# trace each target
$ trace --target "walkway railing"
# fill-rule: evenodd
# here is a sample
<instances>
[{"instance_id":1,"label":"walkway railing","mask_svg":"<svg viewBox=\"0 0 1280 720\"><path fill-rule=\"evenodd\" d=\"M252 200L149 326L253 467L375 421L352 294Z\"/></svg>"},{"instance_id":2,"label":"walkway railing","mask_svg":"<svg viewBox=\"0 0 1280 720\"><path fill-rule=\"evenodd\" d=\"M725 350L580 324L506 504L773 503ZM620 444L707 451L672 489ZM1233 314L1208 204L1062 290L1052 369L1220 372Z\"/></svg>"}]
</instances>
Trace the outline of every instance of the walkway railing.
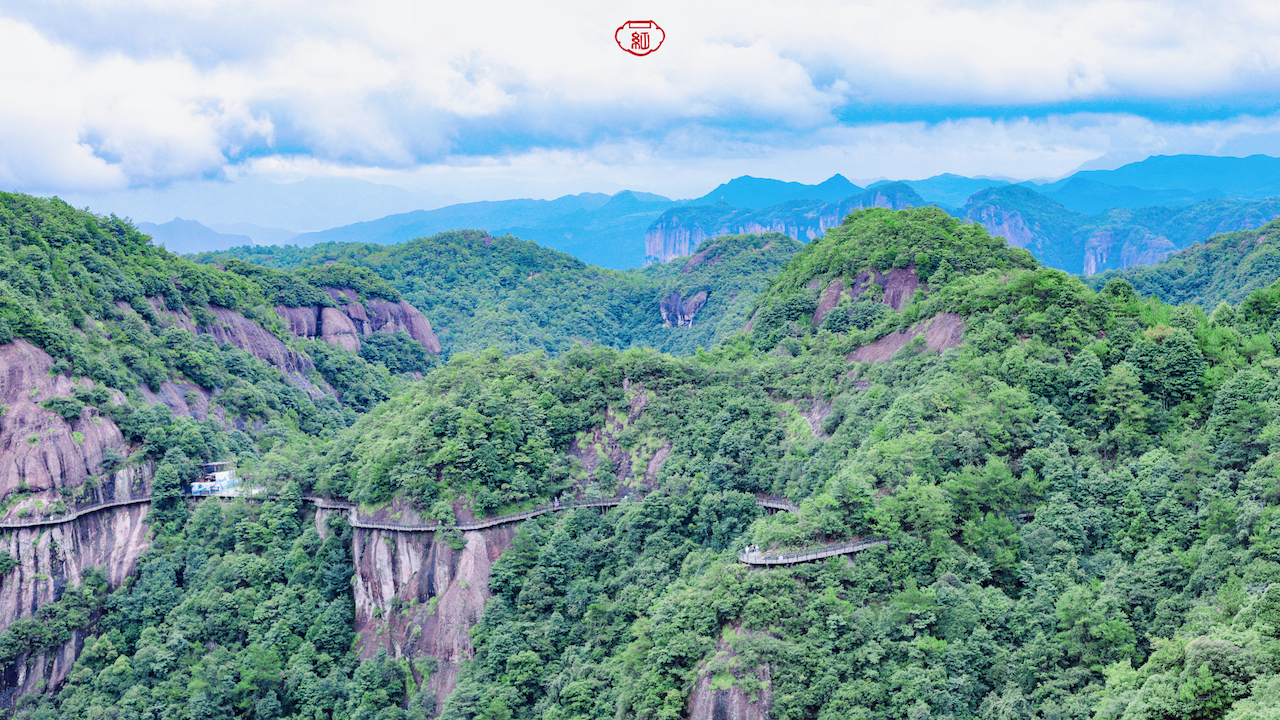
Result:
<instances>
[{"instance_id":1,"label":"walkway railing","mask_svg":"<svg viewBox=\"0 0 1280 720\"><path fill-rule=\"evenodd\" d=\"M799 508L788 500L784 498L771 497L757 498L757 505L764 508L788 512L797 512Z\"/></svg>"},{"instance_id":2,"label":"walkway railing","mask_svg":"<svg viewBox=\"0 0 1280 720\"><path fill-rule=\"evenodd\" d=\"M63 524L74 520L80 517L106 509L136 504L149 503L152 498L148 496L101 503L77 509L63 515L49 517L29 518L5 522L0 522L0 530L17 529Z\"/></svg>"},{"instance_id":3,"label":"walkway railing","mask_svg":"<svg viewBox=\"0 0 1280 720\"><path fill-rule=\"evenodd\" d=\"M738 555L739 561L745 564L766 566L802 563L847 554L855 554L873 547L888 544L889 540L856 540L838 544L809 548L791 553L771 555L757 551L740 551Z\"/></svg>"},{"instance_id":4,"label":"walkway railing","mask_svg":"<svg viewBox=\"0 0 1280 720\"><path fill-rule=\"evenodd\" d=\"M368 520L359 517L357 504L348 501L307 495L301 498L321 509L347 511L350 525L355 528L413 532L433 532L449 526L464 531L479 530L533 518L547 513L580 508L600 508L617 506L623 502L623 498L612 498L554 505L546 505L524 511L448 525L435 521L415 524ZM111 508L152 502L152 495L139 497L87 506L59 516L24 519L8 522L0 522L0 530L20 529L64 524L88 514ZM199 499L209 497L242 497L249 500L276 499L276 495L256 495L246 492L247 488L238 488L233 492L185 496ZM798 508L788 500L779 498L759 498L756 503L761 507L788 512L795 512Z\"/></svg>"},{"instance_id":5,"label":"walkway railing","mask_svg":"<svg viewBox=\"0 0 1280 720\"><path fill-rule=\"evenodd\" d=\"M358 506L352 502L312 496L303 496L303 500L323 509L348 511L349 523L356 528L414 532L419 531L432 532L449 526L462 531L478 530L532 518L546 513L577 508L613 507L621 504L623 498L614 498L556 505L548 505L524 511L445 526L438 521L419 524L412 524L364 520L358 517ZM148 503L153 499L151 495L137 497L87 506L62 515L20 519L7 522L0 522L0 530L11 530L64 524L86 515L110 508ZM242 497L249 500L278 499L276 495L258 495L235 493L215 493L207 495L184 495L198 500L209 497Z\"/></svg>"},{"instance_id":6,"label":"walkway railing","mask_svg":"<svg viewBox=\"0 0 1280 720\"><path fill-rule=\"evenodd\" d=\"M435 521L427 523L413 524L366 520L358 518L358 506L354 503L311 496L304 496L304 500L312 502L320 509L346 510L349 514L349 524L355 528L413 532L432 532L446 528L454 528L461 531L473 531L525 520L551 512L580 508L612 507L621 504L623 498L613 498L556 505L547 505L524 511L448 525Z\"/></svg>"}]
</instances>

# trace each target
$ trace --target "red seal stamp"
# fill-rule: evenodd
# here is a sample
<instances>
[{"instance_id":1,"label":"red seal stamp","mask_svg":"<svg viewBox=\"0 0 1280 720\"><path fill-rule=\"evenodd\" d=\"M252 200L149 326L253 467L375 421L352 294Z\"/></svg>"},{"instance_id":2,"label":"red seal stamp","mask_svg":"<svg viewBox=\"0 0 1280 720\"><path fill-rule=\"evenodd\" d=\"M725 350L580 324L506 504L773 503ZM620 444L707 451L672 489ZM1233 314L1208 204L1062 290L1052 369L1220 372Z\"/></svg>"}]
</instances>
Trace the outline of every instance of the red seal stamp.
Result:
<instances>
[{"instance_id":1,"label":"red seal stamp","mask_svg":"<svg viewBox=\"0 0 1280 720\"><path fill-rule=\"evenodd\" d=\"M620 48L636 56L645 56L657 50L665 38L665 32L653 21L628 21L618 28L615 34L615 38Z\"/></svg>"}]
</instances>

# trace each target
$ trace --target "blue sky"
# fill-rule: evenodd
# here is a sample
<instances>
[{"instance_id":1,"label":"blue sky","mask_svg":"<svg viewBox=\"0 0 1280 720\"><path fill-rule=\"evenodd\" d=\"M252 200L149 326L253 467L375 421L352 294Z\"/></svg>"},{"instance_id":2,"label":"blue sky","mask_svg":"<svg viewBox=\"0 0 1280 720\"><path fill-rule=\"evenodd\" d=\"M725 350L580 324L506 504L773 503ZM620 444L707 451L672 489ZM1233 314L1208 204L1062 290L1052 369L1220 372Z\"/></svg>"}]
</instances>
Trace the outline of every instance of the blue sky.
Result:
<instances>
[{"instance_id":1,"label":"blue sky","mask_svg":"<svg viewBox=\"0 0 1280 720\"><path fill-rule=\"evenodd\" d=\"M930 0L850 2L618 2L498 3L102 0L0 0L0 188L83 198L248 179L287 182L311 176L358 178L405 188L426 198L497 199L631 188L682 198L700 195L727 178L747 174L816 183L838 172L856 181L919 178L942 173L1054 179L1081 167L1112 167L1155 154L1280 155L1280 4L1257 2L938 2ZM648 58L631 57L613 43L614 28L627 19L654 19L666 29L667 42Z\"/></svg>"}]
</instances>

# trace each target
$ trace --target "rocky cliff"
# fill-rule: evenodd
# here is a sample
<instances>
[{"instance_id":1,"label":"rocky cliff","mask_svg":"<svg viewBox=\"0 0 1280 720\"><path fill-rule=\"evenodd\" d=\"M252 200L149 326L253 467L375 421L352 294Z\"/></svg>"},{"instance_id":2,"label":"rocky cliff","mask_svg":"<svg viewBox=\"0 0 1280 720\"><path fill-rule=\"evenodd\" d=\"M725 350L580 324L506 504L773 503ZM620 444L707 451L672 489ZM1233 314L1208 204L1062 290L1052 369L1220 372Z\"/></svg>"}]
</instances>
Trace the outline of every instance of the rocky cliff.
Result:
<instances>
[{"instance_id":1,"label":"rocky cliff","mask_svg":"<svg viewBox=\"0 0 1280 720\"><path fill-rule=\"evenodd\" d=\"M1092 216L1072 211L1027 187L1011 185L978 191L962 209L965 217L984 226L991 234L1005 238L1009 244L1029 250L1045 265L1089 276L1110 269L1124 269L1157 263L1175 251L1220 233L1259 227L1280 215L1280 203L1274 200L1250 202L1215 200L1178 208L1162 207L1135 209L1114 209Z\"/></svg>"},{"instance_id":2,"label":"rocky cliff","mask_svg":"<svg viewBox=\"0 0 1280 720\"><path fill-rule=\"evenodd\" d=\"M700 291L687 298L682 298L679 292L674 292L660 300L660 310L665 327L692 327L696 314L705 306L708 296L707 291Z\"/></svg>"},{"instance_id":3,"label":"rocky cliff","mask_svg":"<svg viewBox=\"0 0 1280 720\"><path fill-rule=\"evenodd\" d=\"M511 544L518 526L513 524L463 534L464 547L457 551L431 533L355 529L353 545L356 574L353 583L356 608L355 629L359 636L361 657L371 657L381 648L396 658L435 659L435 669L429 672L428 685L436 697L437 713L456 683L460 663L474 656L469 630L478 622L489 594L489 581L492 565ZM421 663L414 668L417 681L424 680Z\"/></svg>"},{"instance_id":4,"label":"rocky cliff","mask_svg":"<svg viewBox=\"0 0 1280 720\"><path fill-rule=\"evenodd\" d=\"M433 354L440 354L441 345L426 317L406 301L393 302L380 298L371 298L361 304L356 292L348 288L325 288L330 296L338 303L338 307L323 307L317 306L295 307L277 306L276 311L286 322L294 335L306 338L318 338L330 344L355 352L360 350L360 339L371 335L375 332L404 332Z\"/></svg>"},{"instance_id":5,"label":"rocky cliff","mask_svg":"<svg viewBox=\"0 0 1280 720\"><path fill-rule=\"evenodd\" d=\"M883 207L895 210L927 204L905 183L888 183L835 202L808 200L791 201L760 210L733 208L726 205L682 207L669 210L657 219L645 233L646 263L667 262L677 257L687 256L706 239L726 235L750 233L780 232L800 241L808 241L822 236L828 228L839 225L850 212L872 207Z\"/></svg>"},{"instance_id":6,"label":"rocky cliff","mask_svg":"<svg viewBox=\"0 0 1280 720\"><path fill-rule=\"evenodd\" d=\"M50 375L53 359L43 351L22 340L0 345L0 445L0 498L7 503L0 519L7 521L33 514L49 514L56 505L92 504L98 501L129 498L134 490L145 488L150 477L148 467L128 465L108 474L103 471L103 455L109 448L123 457L130 453L119 428L109 419L86 407L81 417L70 422L38 404L51 398L69 396L76 387L92 388L90 380L75 381L65 375ZM0 608L0 623L7 624L5 612Z\"/></svg>"},{"instance_id":7,"label":"rocky cliff","mask_svg":"<svg viewBox=\"0 0 1280 720\"><path fill-rule=\"evenodd\" d=\"M716 646L716 655L709 661L702 664L688 703L687 710L689 720L769 720L773 698L768 664L753 668L743 667L733 644L745 635L740 629L726 628Z\"/></svg>"},{"instance_id":8,"label":"rocky cliff","mask_svg":"<svg viewBox=\"0 0 1280 720\"><path fill-rule=\"evenodd\" d=\"M39 404L52 398L71 397L77 389L93 390L93 382L53 373L54 359L44 351L21 339L0 346L0 521L7 522L63 514L69 510L148 495L155 466L149 461L117 462L136 451L110 418L89 405L70 421ZM17 563L0 581L0 630L60 597L65 588L80 585L86 568L102 568L113 587L123 583L134 571L138 558L149 548L148 504L137 504L95 511L63 524L0 531L0 551L8 552ZM224 308L210 308L213 320L201 328L186 312L169 312L159 298L148 299L157 325L183 328L244 350L281 370L287 380L316 397L333 391L321 382L317 385L314 365L308 357L292 349L270 331L241 314ZM22 659L5 670L4 687L19 693L60 684L77 656L84 638L79 636L51 654ZM164 381L157 393L144 386L137 388L141 401L166 406L176 415L227 422L225 410L211 403L214 394L192 383ZM369 322L415 330L423 337L420 315L386 302L391 307L376 307ZM123 314L136 312L125 302L116 305ZM120 391L110 390L113 403L125 400Z\"/></svg>"},{"instance_id":9,"label":"rocky cliff","mask_svg":"<svg viewBox=\"0 0 1280 720\"><path fill-rule=\"evenodd\" d=\"M69 396L76 387L91 387L91 381L50 374L54 359L23 340L0 345L0 500L5 504L0 520L7 522L63 512L67 508L138 497L147 493L153 470L151 463L129 464L107 472L103 456L109 449L126 458L130 451L117 424L88 407L72 422L38 405L49 398ZM95 512L63 525L0 531L0 551L8 552L18 563L0 580L0 629L57 599L66 588L80 585L86 568L103 568L113 586L122 583L134 570L138 557L149 547L146 505L133 505ZM24 693L43 683L49 687L62 681L77 656L83 639L79 636L58 651L45 656L22 658L4 672L3 688Z\"/></svg>"},{"instance_id":10,"label":"rocky cliff","mask_svg":"<svg viewBox=\"0 0 1280 720\"><path fill-rule=\"evenodd\" d=\"M292 349L267 329L240 313L224 308L210 308L215 320L202 328L187 312L174 312L166 309L162 299L156 298L147 298L155 315L161 323L185 329L195 335L209 334L220 344L228 344L252 354L280 370L289 382L302 389L315 398L332 391L327 386L321 387L312 382L315 367L310 358ZM122 312L133 312L127 303L120 302L115 305ZM181 414L175 407L171 405L176 414Z\"/></svg>"},{"instance_id":11,"label":"rocky cliff","mask_svg":"<svg viewBox=\"0 0 1280 720\"><path fill-rule=\"evenodd\" d=\"M1108 228L1096 230L1088 235L1084 248L1083 275L1092 275L1108 269L1125 269L1136 266L1153 265L1177 250L1173 242L1144 228Z\"/></svg>"}]
</instances>

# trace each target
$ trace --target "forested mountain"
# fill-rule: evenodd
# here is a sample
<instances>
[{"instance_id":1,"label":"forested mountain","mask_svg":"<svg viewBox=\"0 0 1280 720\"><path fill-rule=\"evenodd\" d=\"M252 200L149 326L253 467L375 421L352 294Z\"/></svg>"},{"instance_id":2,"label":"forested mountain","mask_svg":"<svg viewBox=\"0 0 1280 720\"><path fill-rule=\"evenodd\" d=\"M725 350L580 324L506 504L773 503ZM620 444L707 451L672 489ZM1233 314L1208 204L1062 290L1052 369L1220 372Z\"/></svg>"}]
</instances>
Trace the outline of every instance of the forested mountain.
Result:
<instances>
[{"instance_id":1,"label":"forested mountain","mask_svg":"<svg viewBox=\"0 0 1280 720\"><path fill-rule=\"evenodd\" d=\"M731 207L757 210L787 202L799 200L815 200L827 202L837 202L863 190L837 173L822 183L814 185L747 176L738 177L717 187L706 195L683 203L690 206L713 206L722 203Z\"/></svg>"},{"instance_id":2,"label":"forested mountain","mask_svg":"<svg viewBox=\"0 0 1280 720\"><path fill-rule=\"evenodd\" d=\"M802 245L782 234L721 237L700 247L697 255L633 273L596 268L568 255L511 237L494 237L482 232L449 232L393 246L333 243L304 247L245 247L197 256L198 262L219 264L231 257L281 269L322 268L332 261L375 271L431 319L446 355L494 348L506 353L541 351L557 355L578 342L596 343L618 348L645 346L686 353L700 346L709 347L743 328L755 296Z\"/></svg>"},{"instance_id":3,"label":"forested mountain","mask_svg":"<svg viewBox=\"0 0 1280 720\"><path fill-rule=\"evenodd\" d=\"M340 620L350 616L350 555L337 537L328 546L287 519L289 504L229 511L228 523L216 503L193 509L181 494L200 474L199 463L228 460L269 483L301 450L347 426L436 361L418 338L430 339L425 319L368 270L332 267L291 275L241 263L237 274L191 263L150 244L134 227L119 219L75 210L61 201L0 193L0 524L0 655L6 668L0 682L0 702L27 715L40 697L89 676L103 679L100 688L138 693L140 676L190 679L194 663L217 675L262 659L259 649L216 637L208 648L181 639L209 617L199 603L235 589L225 573L248 579L237 600L246 608L300 598L295 588L275 587L259 553L297 547L315 558L315 590L302 599L314 646L340 660L320 667L333 687L351 687L353 666L347 658L350 632ZM276 312L322 312L346 320L353 334L318 338L293 333ZM189 601L179 634L143 632L143 619L164 618L181 600ZM204 708L232 712L182 680L179 706L197 718ZM91 712L63 696L62 713ZM66 513L88 510L84 518L59 521ZM147 696L141 707L170 711ZM273 658L286 649L270 643Z\"/></svg>"},{"instance_id":4,"label":"forested mountain","mask_svg":"<svg viewBox=\"0 0 1280 720\"><path fill-rule=\"evenodd\" d=\"M0 633L9 678L32 675L46 652L72 642L63 683L25 685L18 717L329 718L683 718L1089 718L1268 718L1280 709L1280 485L1279 283L1214 311L1142 297L1122 278L1091 287L937 208L860 210L808 245L785 248L783 238L745 237L704 244L696 256L632 277L591 269L516 239L461 233L423 240L418 252L359 245L254 252L293 273L221 257L229 272L183 263L142 243L127 225L49 206L80 224L44 233L43 208L15 210L6 278L49 257L49 288L74 277L82 294L36 301L48 326L115 276L88 249L164 290L191 309L235 301L269 319L275 307L348 307L326 289L349 288L362 300L464 292L561 333L587 332L596 312L573 326L536 305L562 283L620 295L618 281L663 283L683 304L703 271L772 277L741 311L750 327L690 355L576 343L557 355L456 351L447 364L384 384L390 397L308 436L246 425L238 453L277 499L178 501L183 465L166 449L149 523L155 534L128 580L86 572ZM767 566L747 561L854 539L875 540L855 555ZM134 440L144 450L237 435L216 417L175 441L160 432ZM25 544L9 542L15 554L0 591L36 581ZM104 307L84 317L113 330L109 343L129 346L128 326ZM505 525L496 515L560 502L560 509ZM68 383L96 367L60 351ZM617 505L565 509L591 499ZM766 516L762 497L785 510Z\"/></svg>"},{"instance_id":5,"label":"forested mountain","mask_svg":"<svg viewBox=\"0 0 1280 720\"><path fill-rule=\"evenodd\" d=\"M1131 268L1125 271L1109 271L1087 280L1095 289L1113 278L1122 277L1132 284L1140 294L1158 297L1169 303L1194 303L1210 311L1222 302L1238 304L1255 290L1269 286L1280 279L1280 223L1273 221L1258 229L1223 233L1175 254L1155 266Z\"/></svg>"},{"instance_id":6,"label":"forested mountain","mask_svg":"<svg viewBox=\"0 0 1280 720\"><path fill-rule=\"evenodd\" d=\"M723 234L776 231L806 242L821 235L850 212L867 207L908 208L938 202L938 197L959 198L958 209L942 206L951 214L982 224L988 231L1032 252L1042 264L1089 276L1103 271L1155 264L1170 253L1220 233L1257 228L1280 216L1280 199L1225 199L1222 192L1110 186L1078 175L1046 186L978 180L956 176L940 176L923 181L872 184L867 190L837 201L789 201L766 207L688 204L666 210L645 232L645 257L650 260L668 260L691 253L701 241ZM1244 193L1238 183L1231 188ZM961 197L958 193L974 189Z\"/></svg>"},{"instance_id":7,"label":"forested mountain","mask_svg":"<svg viewBox=\"0 0 1280 720\"><path fill-rule=\"evenodd\" d=\"M338 242L362 242L390 245L455 229L480 229L497 236L511 234L572 255L585 262L605 267L625 269L643 264L643 247L638 241L650 223L664 211L678 203L657 195L623 191L612 196L596 193L565 196L549 201L528 199L457 204L435 210L411 212L297 236L290 243L302 246Z\"/></svg>"},{"instance_id":8,"label":"forested mountain","mask_svg":"<svg viewBox=\"0 0 1280 720\"><path fill-rule=\"evenodd\" d=\"M196 221L176 218L168 222L160 224L142 222L135 225L139 231L151 237L154 242L175 253L190 253L214 251L236 246L255 244L248 235L236 235L220 233Z\"/></svg>"}]
</instances>

